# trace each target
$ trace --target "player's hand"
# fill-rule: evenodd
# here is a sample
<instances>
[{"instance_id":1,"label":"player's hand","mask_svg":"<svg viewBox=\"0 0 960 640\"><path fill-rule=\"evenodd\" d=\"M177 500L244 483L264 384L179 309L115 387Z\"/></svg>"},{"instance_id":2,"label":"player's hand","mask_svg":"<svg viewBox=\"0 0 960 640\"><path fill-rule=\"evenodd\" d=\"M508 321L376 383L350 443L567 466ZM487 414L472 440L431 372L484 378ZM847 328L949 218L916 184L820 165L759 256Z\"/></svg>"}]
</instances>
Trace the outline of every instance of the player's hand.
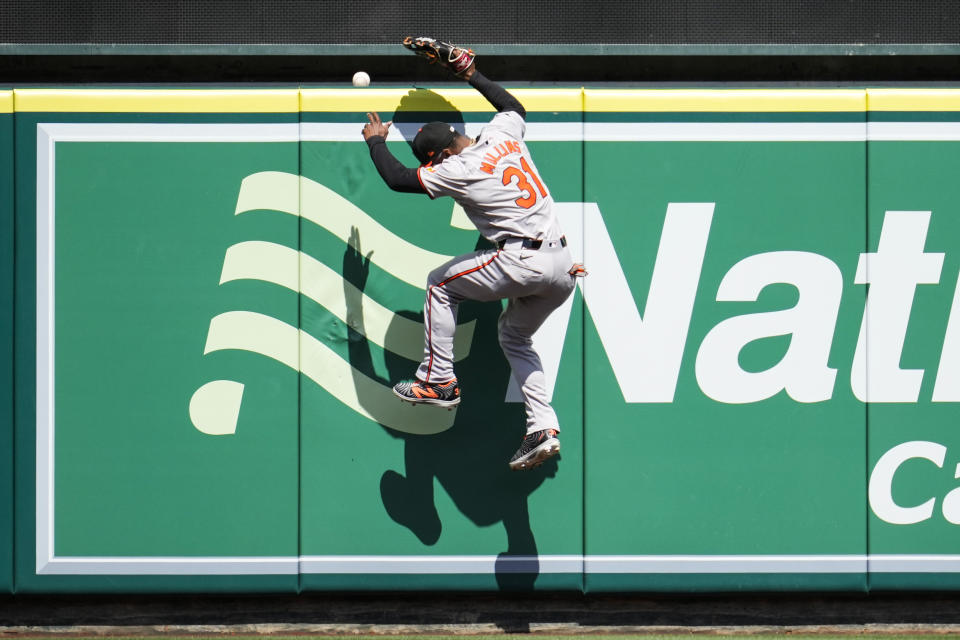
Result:
<instances>
[{"instance_id":1,"label":"player's hand","mask_svg":"<svg viewBox=\"0 0 960 640\"><path fill-rule=\"evenodd\" d=\"M369 122L363 127L362 132L364 140L367 140L372 137L377 136L387 137L392 121L390 121L383 123L376 112L371 112L367 114Z\"/></svg>"}]
</instances>

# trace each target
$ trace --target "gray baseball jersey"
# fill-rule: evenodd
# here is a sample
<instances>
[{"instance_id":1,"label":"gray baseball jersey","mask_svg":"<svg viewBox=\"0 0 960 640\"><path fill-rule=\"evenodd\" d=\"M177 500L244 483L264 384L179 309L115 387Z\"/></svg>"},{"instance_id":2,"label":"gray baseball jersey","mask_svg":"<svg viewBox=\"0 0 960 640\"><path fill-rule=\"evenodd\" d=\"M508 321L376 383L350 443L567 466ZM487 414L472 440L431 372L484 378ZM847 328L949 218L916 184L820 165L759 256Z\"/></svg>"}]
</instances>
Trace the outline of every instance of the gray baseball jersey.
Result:
<instances>
[{"instance_id":1,"label":"gray baseball jersey","mask_svg":"<svg viewBox=\"0 0 960 640\"><path fill-rule=\"evenodd\" d=\"M430 197L451 196L463 207L465 213L483 236L494 243L513 237L553 240L562 235L552 210L553 200L541 179L523 139L526 127L524 119L514 111L504 111L497 114L481 132L475 143L466 148L459 154L448 158L438 165L422 167L418 170L418 177L424 189Z\"/></svg>"}]
</instances>

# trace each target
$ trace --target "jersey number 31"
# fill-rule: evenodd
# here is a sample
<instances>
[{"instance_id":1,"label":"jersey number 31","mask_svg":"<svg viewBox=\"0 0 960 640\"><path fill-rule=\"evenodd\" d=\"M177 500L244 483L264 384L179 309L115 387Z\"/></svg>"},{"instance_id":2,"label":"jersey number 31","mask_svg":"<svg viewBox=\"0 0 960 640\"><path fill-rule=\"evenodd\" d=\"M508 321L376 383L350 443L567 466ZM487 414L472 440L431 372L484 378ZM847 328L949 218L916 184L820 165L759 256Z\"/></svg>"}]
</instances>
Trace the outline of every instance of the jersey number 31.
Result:
<instances>
[{"instance_id":1,"label":"jersey number 31","mask_svg":"<svg viewBox=\"0 0 960 640\"><path fill-rule=\"evenodd\" d=\"M520 156L520 163L523 171L513 166L507 167L504 171L502 177L502 184L506 186L512 183L521 191L521 196L515 200L516 204L525 209L531 208L537 201L537 189L542 197L547 197L547 192L543 184L527 162L524 156ZM529 177L536 186L536 191L527 178Z\"/></svg>"}]
</instances>

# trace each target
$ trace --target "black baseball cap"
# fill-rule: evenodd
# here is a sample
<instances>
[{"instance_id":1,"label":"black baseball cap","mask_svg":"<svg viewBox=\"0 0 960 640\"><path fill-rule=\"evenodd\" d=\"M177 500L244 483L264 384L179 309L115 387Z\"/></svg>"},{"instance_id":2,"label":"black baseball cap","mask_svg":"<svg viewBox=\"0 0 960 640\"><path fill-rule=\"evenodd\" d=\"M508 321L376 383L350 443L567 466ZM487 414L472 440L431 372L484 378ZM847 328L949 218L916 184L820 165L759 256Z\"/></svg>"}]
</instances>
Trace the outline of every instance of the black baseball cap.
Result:
<instances>
[{"instance_id":1,"label":"black baseball cap","mask_svg":"<svg viewBox=\"0 0 960 640\"><path fill-rule=\"evenodd\" d=\"M422 165L433 161L444 148L450 146L457 134L455 128L446 122L435 121L426 124L418 130L412 144L414 153Z\"/></svg>"}]
</instances>

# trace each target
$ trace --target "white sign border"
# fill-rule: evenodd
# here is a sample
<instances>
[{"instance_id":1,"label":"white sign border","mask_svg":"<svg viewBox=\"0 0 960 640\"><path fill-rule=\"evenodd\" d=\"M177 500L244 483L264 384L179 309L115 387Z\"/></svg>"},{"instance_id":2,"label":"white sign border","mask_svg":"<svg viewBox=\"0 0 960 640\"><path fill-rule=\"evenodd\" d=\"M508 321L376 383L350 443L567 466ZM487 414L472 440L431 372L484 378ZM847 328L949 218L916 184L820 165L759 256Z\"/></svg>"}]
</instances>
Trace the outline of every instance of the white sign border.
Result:
<instances>
[{"instance_id":1,"label":"white sign border","mask_svg":"<svg viewBox=\"0 0 960 640\"><path fill-rule=\"evenodd\" d=\"M68 557L54 555L54 449L55 441L54 388L55 161L57 141L227 142L357 141L361 123L219 124L140 123L38 123L37 128L37 221L36 574L41 575L196 575L397 574L493 574L498 569L509 572L528 572L533 568L543 574L853 574L873 572L960 573L960 555L915 554L911 555L733 555L711 556L675 555L552 555L499 558L495 556L325 556L268 557ZM960 140L960 123L824 123L529 123L527 139L549 141L783 141ZM467 134L475 136L481 125L469 123ZM400 135L408 136L418 125L408 124Z\"/></svg>"}]
</instances>

